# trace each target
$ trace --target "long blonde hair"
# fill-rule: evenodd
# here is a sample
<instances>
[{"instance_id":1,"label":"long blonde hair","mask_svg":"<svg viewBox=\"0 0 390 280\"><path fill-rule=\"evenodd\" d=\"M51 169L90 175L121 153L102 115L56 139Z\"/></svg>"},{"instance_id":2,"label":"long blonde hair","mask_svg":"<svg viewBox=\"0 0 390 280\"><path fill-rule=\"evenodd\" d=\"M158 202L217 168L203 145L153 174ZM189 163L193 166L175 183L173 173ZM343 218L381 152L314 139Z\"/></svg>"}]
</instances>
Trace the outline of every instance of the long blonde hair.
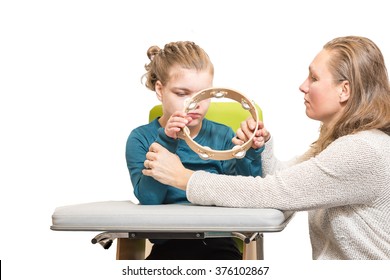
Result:
<instances>
[{"instance_id":1,"label":"long blonde hair","mask_svg":"<svg viewBox=\"0 0 390 280\"><path fill-rule=\"evenodd\" d=\"M145 79L145 86L154 92L156 82L159 81L164 85L168 82L170 69L174 66L178 65L181 67L188 69L195 69L199 71L208 69L213 76L214 72L214 68L207 53L200 47L193 42L187 41L180 41L176 42L172 42L165 45L163 49L161 49L157 46L151 46L147 51L147 55L150 60L150 63L145 65L146 73L142 76L141 80Z\"/></svg>"},{"instance_id":2,"label":"long blonde hair","mask_svg":"<svg viewBox=\"0 0 390 280\"><path fill-rule=\"evenodd\" d=\"M324 45L324 49L330 52L331 55L328 66L333 76L335 82L342 81L348 81L350 85L350 97L347 102L345 109L337 121L330 127L321 126L319 138L312 144L311 155L315 156L325 149L329 144L340 137L366 130L374 129L378 129L390 135L390 88L388 75L383 56L376 44L367 38L355 36L347 36L333 39Z\"/></svg>"}]
</instances>

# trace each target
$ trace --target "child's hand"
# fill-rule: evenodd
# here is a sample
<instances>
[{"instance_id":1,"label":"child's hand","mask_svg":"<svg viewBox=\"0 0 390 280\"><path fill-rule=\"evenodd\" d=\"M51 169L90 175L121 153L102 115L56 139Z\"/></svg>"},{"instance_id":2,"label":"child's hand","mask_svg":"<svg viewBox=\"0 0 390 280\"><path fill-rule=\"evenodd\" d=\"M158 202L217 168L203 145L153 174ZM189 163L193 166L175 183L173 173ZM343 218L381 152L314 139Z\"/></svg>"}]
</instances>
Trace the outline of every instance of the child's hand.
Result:
<instances>
[{"instance_id":1,"label":"child's hand","mask_svg":"<svg viewBox=\"0 0 390 280\"><path fill-rule=\"evenodd\" d=\"M247 120L242 122L239 129L238 129L236 133L236 137L233 138L232 141L235 145L241 145L248 141L253 134L254 129L255 131L256 121L251 117L250 116ZM251 147L254 149L256 149L260 148L269 140L270 136L269 132L265 129L263 122L259 121L258 125L258 129L253 139L253 143Z\"/></svg>"},{"instance_id":2,"label":"child's hand","mask_svg":"<svg viewBox=\"0 0 390 280\"><path fill-rule=\"evenodd\" d=\"M167 123L165 127L165 134L170 137L175 139L178 138L178 133L192 120L191 117L188 117L187 114L181 111L176 111L176 112L172 114Z\"/></svg>"}]
</instances>

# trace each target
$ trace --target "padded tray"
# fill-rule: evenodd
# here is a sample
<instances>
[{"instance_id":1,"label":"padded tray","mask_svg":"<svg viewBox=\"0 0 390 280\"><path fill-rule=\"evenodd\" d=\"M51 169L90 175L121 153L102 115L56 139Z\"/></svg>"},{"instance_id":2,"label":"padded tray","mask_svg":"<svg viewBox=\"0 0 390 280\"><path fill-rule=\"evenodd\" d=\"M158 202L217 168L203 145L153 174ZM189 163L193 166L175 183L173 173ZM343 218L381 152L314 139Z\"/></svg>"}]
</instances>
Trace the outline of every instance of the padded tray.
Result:
<instances>
[{"instance_id":1,"label":"padded tray","mask_svg":"<svg viewBox=\"0 0 390 280\"><path fill-rule=\"evenodd\" d=\"M102 201L96 202L64 206L56 208L52 216L52 230L67 231L116 231L121 232L125 231L140 232L191 232L195 231L218 232L234 231L243 232L273 232L283 230L293 213L291 212L284 212L274 209L232 208L208 206L202 206L190 204L148 205L141 205L135 204L130 201Z\"/></svg>"}]
</instances>

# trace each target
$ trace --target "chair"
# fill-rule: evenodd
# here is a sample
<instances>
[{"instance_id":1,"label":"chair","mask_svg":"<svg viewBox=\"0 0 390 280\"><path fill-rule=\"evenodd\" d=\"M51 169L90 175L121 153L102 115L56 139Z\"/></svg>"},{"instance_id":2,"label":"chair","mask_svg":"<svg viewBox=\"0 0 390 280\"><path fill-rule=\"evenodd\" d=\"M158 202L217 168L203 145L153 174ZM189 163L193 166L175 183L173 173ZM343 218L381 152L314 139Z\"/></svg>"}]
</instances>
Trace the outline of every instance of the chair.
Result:
<instances>
[{"instance_id":1,"label":"chair","mask_svg":"<svg viewBox=\"0 0 390 280\"><path fill-rule=\"evenodd\" d=\"M263 244L263 233L282 231L293 216L293 212L284 212L274 209L226 208L228 207L202 206L190 204L154 205L140 205L127 201L104 201L57 207L52 216L52 230L69 231L102 231L91 240L93 244L99 243L107 250L115 239L117 240L117 252L116 256L117 260L132 259L145 259L146 239L176 239L183 238L188 239L232 237L242 241L243 259L264 259ZM248 111L242 109L240 104L236 102L211 102L206 118L230 126L234 131L240 126L240 122L244 120L250 115ZM149 122L162 114L161 105L157 105L149 112ZM260 120L262 118L261 109L257 106Z\"/></svg>"}]
</instances>

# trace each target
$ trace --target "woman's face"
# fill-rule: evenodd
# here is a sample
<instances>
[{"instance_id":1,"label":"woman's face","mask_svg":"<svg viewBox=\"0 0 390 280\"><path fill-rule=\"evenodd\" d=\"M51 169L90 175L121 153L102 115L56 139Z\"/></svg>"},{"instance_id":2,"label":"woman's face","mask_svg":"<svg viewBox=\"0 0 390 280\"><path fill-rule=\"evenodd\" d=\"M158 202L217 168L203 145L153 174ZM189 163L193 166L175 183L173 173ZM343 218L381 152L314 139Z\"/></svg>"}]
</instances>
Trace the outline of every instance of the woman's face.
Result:
<instances>
[{"instance_id":1,"label":"woman's face","mask_svg":"<svg viewBox=\"0 0 390 280\"><path fill-rule=\"evenodd\" d=\"M185 103L185 101L199 91L208 88L212 87L213 81L213 76L208 69L200 71L193 69L187 69L179 66L176 66L171 68L169 81L163 86L160 81L157 81L156 86L156 90L157 96L162 103L163 110L163 114L162 118L168 120L173 113L177 111L183 111ZM187 126L190 127L194 127L200 125L207 112L210 102L209 98L198 103L196 108L187 114L193 119Z\"/></svg>"},{"instance_id":2,"label":"woman's face","mask_svg":"<svg viewBox=\"0 0 390 280\"><path fill-rule=\"evenodd\" d=\"M299 88L304 94L304 103L306 107L306 113L309 118L320 121L325 125L335 121L337 117L344 107L345 103L349 96L346 93L345 82L336 83L328 67L328 63L331 53L326 50L322 50L313 60L309 67L309 75Z\"/></svg>"}]
</instances>

